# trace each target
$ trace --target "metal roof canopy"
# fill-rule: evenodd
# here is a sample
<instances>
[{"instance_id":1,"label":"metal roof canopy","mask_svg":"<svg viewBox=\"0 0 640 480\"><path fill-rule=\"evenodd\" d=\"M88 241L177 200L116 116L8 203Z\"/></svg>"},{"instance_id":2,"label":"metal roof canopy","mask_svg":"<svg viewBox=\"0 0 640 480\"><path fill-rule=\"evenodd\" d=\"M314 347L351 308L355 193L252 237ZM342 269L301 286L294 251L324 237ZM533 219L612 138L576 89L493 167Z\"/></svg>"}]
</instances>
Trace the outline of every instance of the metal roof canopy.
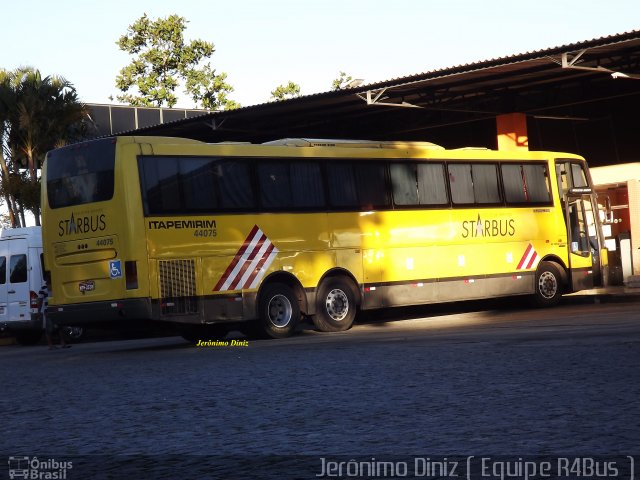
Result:
<instances>
[{"instance_id":1,"label":"metal roof canopy","mask_svg":"<svg viewBox=\"0 0 640 480\"><path fill-rule=\"evenodd\" d=\"M602 104L640 105L640 30L572 44L438 70L376 83L257 105L230 111L215 112L174 122L133 130L126 134L174 136L190 138L208 142L231 141L263 142L285 137L348 138L387 140L425 140L444 145L450 148L464 146L477 139L485 146L495 148L495 130L491 139L491 129L495 129L495 116L519 111L531 119L555 121L561 119L574 122L610 115L609 110L603 111Z\"/></svg>"}]
</instances>

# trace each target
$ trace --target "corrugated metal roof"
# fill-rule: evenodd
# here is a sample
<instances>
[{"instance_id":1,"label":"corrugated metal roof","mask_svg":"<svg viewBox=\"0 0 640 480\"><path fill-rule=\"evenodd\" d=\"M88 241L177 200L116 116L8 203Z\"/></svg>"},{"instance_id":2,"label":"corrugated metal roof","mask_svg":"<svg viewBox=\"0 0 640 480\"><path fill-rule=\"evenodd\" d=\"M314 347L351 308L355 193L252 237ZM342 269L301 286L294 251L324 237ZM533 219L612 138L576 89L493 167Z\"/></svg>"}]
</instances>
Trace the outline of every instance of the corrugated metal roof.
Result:
<instances>
[{"instance_id":1,"label":"corrugated metal roof","mask_svg":"<svg viewBox=\"0 0 640 480\"><path fill-rule=\"evenodd\" d=\"M126 132L123 134L181 136L208 141L234 140L261 141L290 136L327 136L333 138L346 138L356 132L344 130L365 119L379 121L381 108L366 104L366 92L378 92L385 88L385 103L397 104L383 113L390 124L394 115L389 110L400 110L402 102L433 112L451 110L479 116L493 115L510 111L528 111L526 102L511 110L500 106L516 94L532 98L541 88L560 87L588 80L592 82L612 79L601 72L561 68L561 55L586 51L580 58L580 66L597 67L637 74L640 63L640 30L627 32L575 43L440 69L339 90L317 93L286 100L249 106L234 110L208 113L200 116ZM530 108L549 109L554 105L545 105L538 102Z\"/></svg>"}]
</instances>

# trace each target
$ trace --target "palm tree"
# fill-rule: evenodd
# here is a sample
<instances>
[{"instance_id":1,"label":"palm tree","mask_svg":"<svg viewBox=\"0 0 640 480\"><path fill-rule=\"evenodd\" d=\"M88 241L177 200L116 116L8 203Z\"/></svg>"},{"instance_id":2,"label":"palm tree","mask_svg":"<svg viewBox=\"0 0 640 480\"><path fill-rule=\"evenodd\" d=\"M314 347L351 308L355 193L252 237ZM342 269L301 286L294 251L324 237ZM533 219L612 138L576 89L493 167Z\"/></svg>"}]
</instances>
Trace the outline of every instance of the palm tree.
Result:
<instances>
[{"instance_id":1,"label":"palm tree","mask_svg":"<svg viewBox=\"0 0 640 480\"><path fill-rule=\"evenodd\" d=\"M27 172L26 182L21 176L14 177L19 185L23 207L33 212L36 221L36 225L40 225L39 185L38 171L41 167L47 150L65 145L78 132L73 128L88 118L88 108L79 101L74 86L59 75L42 77L40 71L29 67L23 67L9 73L8 90L5 94L5 143L4 147L16 167L26 168Z\"/></svg>"},{"instance_id":2,"label":"palm tree","mask_svg":"<svg viewBox=\"0 0 640 480\"><path fill-rule=\"evenodd\" d=\"M2 191L7 207L9 216L9 220L12 227L17 226L15 211L15 207L8 186L10 179L10 175L6 160L9 153L6 148L7 144L9 113L13 108L13 104L12 73L5 70L0 70L0 165L1 169L0 176L2 180Z\"/></svg>"}]
</instances>

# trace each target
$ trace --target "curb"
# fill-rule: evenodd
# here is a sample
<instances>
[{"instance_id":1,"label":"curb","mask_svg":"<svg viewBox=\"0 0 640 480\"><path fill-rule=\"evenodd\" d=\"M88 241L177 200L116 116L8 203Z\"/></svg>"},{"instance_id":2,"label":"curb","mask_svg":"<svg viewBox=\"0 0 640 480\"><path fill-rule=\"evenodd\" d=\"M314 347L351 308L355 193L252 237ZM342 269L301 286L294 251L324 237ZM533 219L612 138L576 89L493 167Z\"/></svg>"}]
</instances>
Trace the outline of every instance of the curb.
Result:
<instances>
[{"instance_id":1,"label":"curb","mask_svg":"<svg viewBox=\"0 0 640 480\"><path fill-rule=\"evenodd\" d=\"M14 345L17 343L14 337L2 337L4 338L0 338L0 346L5 346Z\"/></svg>"},{"instance_id":2,"label":"curb","mask_svg":"<svg viewBox=\"0 0 640 480\"><path fill-rule=\"evenodd\" d=\"M640 288L636 291L594 292L587 291L562 296L564 303L579 303L583 304L598 303L622 303L626 302L631 303L640 301Z\"/></svg>"}]
</instances>

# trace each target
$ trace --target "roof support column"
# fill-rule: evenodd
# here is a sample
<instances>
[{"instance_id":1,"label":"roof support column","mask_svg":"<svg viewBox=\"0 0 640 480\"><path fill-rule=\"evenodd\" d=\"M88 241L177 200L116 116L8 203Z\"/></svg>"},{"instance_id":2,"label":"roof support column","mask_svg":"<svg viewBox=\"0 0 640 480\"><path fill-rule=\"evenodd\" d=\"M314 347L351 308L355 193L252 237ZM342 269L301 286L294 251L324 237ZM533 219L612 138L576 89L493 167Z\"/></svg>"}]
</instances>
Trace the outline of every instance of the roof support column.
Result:
<instances>
[{"instance_id":1,"label":"roof support column","mask_svg":"<svg viewBox=\"0 0 640 480\"><path fill-rule=\"evenodd\" d=\"M630 226L632 257L632 274L635 276L640 276L640 180L628 180L627 182Z\"/></svg>"},{"instance_id":2,"label":"roof support column","mask_svg":"<svg viewBox=\"0 0 640 480\"><path fill-rule=\"evenodd\" d=\"M527 130L526 115L522 113L511 113L496 116L497 134L497 140L498 150L502 150L506 151L513 150L528 150L528 135Z\"/></svg>"}]
</instances>

